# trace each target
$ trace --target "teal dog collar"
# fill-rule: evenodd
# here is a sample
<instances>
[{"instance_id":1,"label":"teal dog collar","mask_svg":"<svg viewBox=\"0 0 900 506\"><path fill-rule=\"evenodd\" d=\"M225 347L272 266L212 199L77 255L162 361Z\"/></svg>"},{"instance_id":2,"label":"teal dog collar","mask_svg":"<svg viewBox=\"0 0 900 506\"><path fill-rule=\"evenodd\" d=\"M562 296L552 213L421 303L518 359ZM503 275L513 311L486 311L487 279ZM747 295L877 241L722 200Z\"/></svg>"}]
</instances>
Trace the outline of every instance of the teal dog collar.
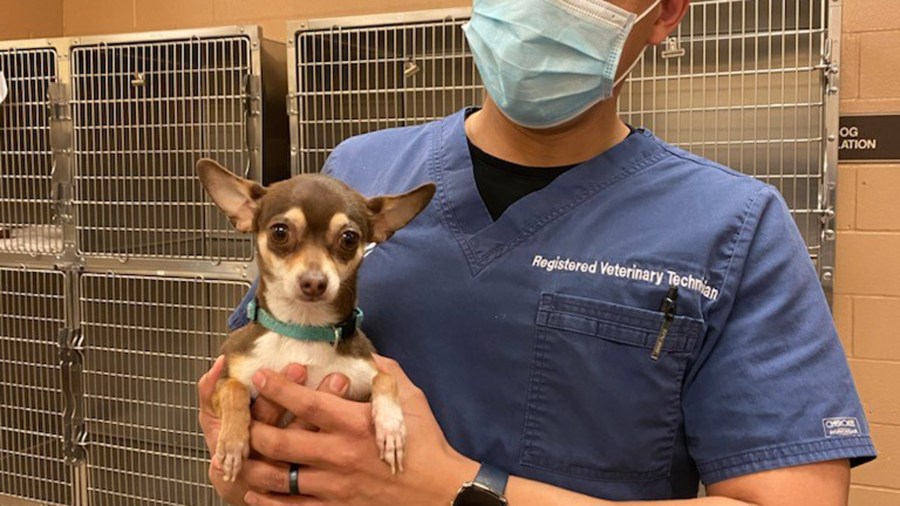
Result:
<instances>
[{"instance_id":1,"label":"teal dog collar","mask_svg":"<svg viewBox=\"0 0 900 506\"><path fill-rule=\"evenodd\" d=\"M363 312L357 307L349 318L335 325L317 326L302 325L284 322L276 318L264 309L258 306L257 300L253 299L247 306L247 315L250 321L255 322L268 329L281 335L302 341L327 342L335 345L341 340L353 336L362 324Z\"/></svg>"}]
</instances>

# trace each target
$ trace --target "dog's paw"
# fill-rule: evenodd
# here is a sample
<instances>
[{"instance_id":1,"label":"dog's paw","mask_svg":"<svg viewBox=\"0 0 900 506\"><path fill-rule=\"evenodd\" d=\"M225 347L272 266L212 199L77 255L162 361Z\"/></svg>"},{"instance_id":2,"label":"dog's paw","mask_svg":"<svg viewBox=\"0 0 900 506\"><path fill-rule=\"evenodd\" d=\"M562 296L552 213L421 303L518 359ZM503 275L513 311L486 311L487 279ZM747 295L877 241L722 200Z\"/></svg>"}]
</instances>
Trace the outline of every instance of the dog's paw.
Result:
<instances>
[{"instance_id":1,"label":"dog's paw","mask_svg":"<svg viewBox=\"0 0 900 506\"><path fill-rule=\"evenodd\" d=\"M250 450L249 437L220 437L218 441L216 454L214 458L214 466L222 471L224 482L234 482L242 466L243 461L249 457Z\"/></svg>"},{"instance_id":2,"label":"dog's paw","mask_svg":"<svg viewBox=\"0 0 900 506\"><path fill-rule=\"evenodd\" d=\"M404 448L407 433L402 410L395 400L386 397L379 397L373 400L373 416L377 443L381 459L391 466L392 474L403 471Z\"/></svg>"}]
</instances>

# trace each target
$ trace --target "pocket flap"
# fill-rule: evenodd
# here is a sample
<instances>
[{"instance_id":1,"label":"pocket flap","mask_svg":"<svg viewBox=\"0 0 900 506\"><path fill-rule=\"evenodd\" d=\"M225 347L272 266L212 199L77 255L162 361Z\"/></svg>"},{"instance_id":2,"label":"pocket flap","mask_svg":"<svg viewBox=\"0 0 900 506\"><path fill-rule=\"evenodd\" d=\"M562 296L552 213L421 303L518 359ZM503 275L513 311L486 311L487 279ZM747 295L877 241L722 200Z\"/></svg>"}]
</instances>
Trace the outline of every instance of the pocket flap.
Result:
<instances>
[{"instance_id":1,"label":"pocket flap","mask_svg":"<svg viewBox=\"0 0 900 506\"><path fill-rule=\"evenodd\" d=\"M574 332L632 346L653 348L664 321L663 313L592 299L556 293L542 293L536 323L541 326ZM689 351L693 348L703 329L704 322L698 319L675 315L662 349L670 352Z\"/></svg>"}]
</instances>

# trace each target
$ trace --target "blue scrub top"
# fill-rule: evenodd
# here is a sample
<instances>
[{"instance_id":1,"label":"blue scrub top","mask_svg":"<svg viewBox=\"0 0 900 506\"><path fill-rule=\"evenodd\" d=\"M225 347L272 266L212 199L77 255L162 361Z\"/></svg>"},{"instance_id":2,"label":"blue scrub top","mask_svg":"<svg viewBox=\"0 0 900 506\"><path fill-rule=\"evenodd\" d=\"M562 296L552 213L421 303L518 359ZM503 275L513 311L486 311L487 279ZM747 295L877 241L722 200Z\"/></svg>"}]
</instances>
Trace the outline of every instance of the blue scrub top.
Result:
<instances>
[{"instance_id":1,"label":"blue scrub top","mask_svg":"<svg viewBox=\"0 0 900 506\"><path fill-rule=\"evenodd\" d=\"M397 359L413 381L424 390L451 445L470 458L491 463L517 475L614 501L695 497L699 478L708 484L753 472L845 457L855 465L875 457L868 427L825 298L803 240L781 196L773 187L671 146L644 129L604 153L564 173L549 186L516 202L494 223L476 190L461 112L432 124L370 133L344 141L329 158L325 171L369 196L403 192L429 180L437 183L437 196L419 217L368 256L360 272L360 305L366 313L364 328L381 353ZM676 315L657 361L650 356L664 319L659 307L671 285L679 287ZM252 292L232 317L233 327L246 323L244 306Z\"/></svg>"}]
</instances>

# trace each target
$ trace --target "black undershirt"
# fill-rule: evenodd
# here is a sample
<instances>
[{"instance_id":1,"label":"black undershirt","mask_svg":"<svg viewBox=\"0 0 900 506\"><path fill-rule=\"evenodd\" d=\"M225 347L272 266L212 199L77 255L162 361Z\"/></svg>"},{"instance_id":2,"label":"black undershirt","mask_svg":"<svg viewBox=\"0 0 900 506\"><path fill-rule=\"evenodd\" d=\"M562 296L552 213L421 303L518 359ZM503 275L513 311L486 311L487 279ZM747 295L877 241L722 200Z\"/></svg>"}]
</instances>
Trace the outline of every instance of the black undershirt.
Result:
<instances>
[{"instance_id":1,"label":"black undershirt","mask_svg":"<svg viewBox=\"0 0 900 506\"><path fill-rule=\"evenodd\" d=\"M494 221L498 219L507 208L520 199L547 186L554 180L577 164L553 167L528 167L503 160L486 153L468 140L468 146L473 165L475 182L480 195ZM633 134L635 130L629 126L631 130L629 135Z\"/></svg>"}]
</instances>

